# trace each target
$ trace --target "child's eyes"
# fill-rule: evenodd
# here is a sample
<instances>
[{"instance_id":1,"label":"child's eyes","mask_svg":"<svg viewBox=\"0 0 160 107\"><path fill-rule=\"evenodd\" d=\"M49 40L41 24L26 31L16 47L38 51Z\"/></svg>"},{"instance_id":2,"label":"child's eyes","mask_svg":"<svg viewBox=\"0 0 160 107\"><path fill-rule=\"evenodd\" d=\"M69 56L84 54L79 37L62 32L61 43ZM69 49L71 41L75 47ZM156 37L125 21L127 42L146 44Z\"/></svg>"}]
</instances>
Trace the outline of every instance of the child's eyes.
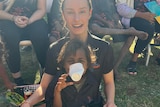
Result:
<instances>
[{"instance_id":1,"label":"child's eyes","mask_svg":"<svg viewBox=\"0 0 160 107\"><path fill-rule=\"evenodd\" d=\"M76 63L74 60L68 60L67 63L72 64ZM86 62L85 60L79 60L77 63L82 63L82 64Z\"/></svg>"},{"instance_id":2,"label":"child's eyes","mask_svg":"<svg viewBox=\"0 0 160 107\"><path fill-rule=\"evenodd\" d=\"M80 63L85 63L87 61L85 60L79 60Z\"/></svg>"},{"instance_id":3,"label":"child's eyes","mask_svg":"<svg viewBox=\"0 0 160 107\"><path fill-rule=\"evenodd\" d=\"M69 64L73 64L74 62L74 60L69 60L67 61Z\"/></svg>"}]
</instances>

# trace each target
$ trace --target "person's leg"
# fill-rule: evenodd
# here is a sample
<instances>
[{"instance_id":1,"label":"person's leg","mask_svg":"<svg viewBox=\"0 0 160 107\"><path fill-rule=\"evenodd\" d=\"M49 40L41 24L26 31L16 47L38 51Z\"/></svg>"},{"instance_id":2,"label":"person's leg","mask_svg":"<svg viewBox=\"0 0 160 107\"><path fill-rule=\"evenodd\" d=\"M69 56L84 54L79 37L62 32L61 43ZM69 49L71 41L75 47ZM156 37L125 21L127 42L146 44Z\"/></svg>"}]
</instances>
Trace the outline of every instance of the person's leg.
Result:
<instances>
[{"instance_id":1,"label":"person's leg","mask_svg":"<svg viewBox=\"0 0 160 107\"><path fill-rule=\"evenodd\" d=\"M44 68L45 65L46 55L48 48L49 44L48 33L48 26L44 20L39 20L35 22L28 26L27 30L29 33L30 40L31 40L36 54L37 56L37 58L42 68Z\"/></svg>"},{"instance_id":2,"label":"person's leg","mask_svg":"<svg viewBox=\"0 0 160 107\"><path fill-rule=\"evenodd\" d=\"M160 65L160 51L159 54L158 54L156 59L157 65Z\"/></svg>"},{"instance_id":3,"label":"person's leg","mask_svg":"<svg viewBox=\"0 0 160 107\"><path fill-rule=\"evenodd\" d=\"M90 25L91 29L94 34L107 35L105 34L112 35L118 35L116 36L123 34L127 36L133 35L131 36L136 36L141 39L143 40L147 39L148 35L148 34L142 31L139 31L132 27L127 29L115 29L104 27L99 26L99 25L95 23Z\"/></svg>"},{"instance_id":4,"label":"person's leg","mask_svg":"<svg viewBox=\"0 0 160 107\"><path fill-rule=\"evenodd\" d=\"M93 24L91 24L90 27L92 32L99 35L99 34L102 35L110 34L111 35L115 35L117 36L122 35L122 34L127 36L128 37L129 37L127 41L126 39L126 41L121 49L121 51L117 60L114 66L114 71L116 76L117 74L117 78L118 76L117 72L118 73L117 69L121 62L124 57L128 51L130 46L131 46L132 43L134 39L135 35L141 39L145 40L146 38L147 40L148 34L142 31L139 31L135 29L132 27L128 29L113 29L105 27L102 27L95 23Z\"/></svg>"},{"instance_id":5,"label":"person's leg","mask_svg":"<svg viewBox=\"0 0 160 107\"><path fill-rule=\"evenodd\" d=\"M148 33L148 38L146 40L142 40L138 39L135 46L134 50L134 54L132 56L131 60L128 65L127 67L127 71L128 69L129 73L134 74L136 74L136 64L138 57L139 54L141 53L151 40L153 36L154 32L154 25L147 21L143 19L139 18L133 18L131 21L131 26L138 30L143 31Z\"/></svg>"},{"instance_id":6,"label":"person's leg","mask_svg":"<svg viewBox=\"0 0 160 107\"><path fill-rule=\"evenodd\" d=\"M7 54L6 60L9 68L11 72L16 84L18 85L22 85L23 83L23 79L21 78L20 67L20 54L19 50L20 34L20 30L13 22L7 21L3 21L2 24L3 25L2 28L2 35L5 45L7 52L8 56Z\"/></svg>"},{"instance_id":7,"label":"person's leg","mask_svg":"<svg viewBox=\"0 0 160 107\"><path fill-rule=\"evenodd\" d=\"M118 75L118 70L117 70L120 64L127 53L128 52L131 45L135 37L133 36L132 36L128 37L128 38L123 45L119 54L118 58L115 62L114 69L113 67L115 75L117 78L119 74Z\"/></svg>"}]
</instances>

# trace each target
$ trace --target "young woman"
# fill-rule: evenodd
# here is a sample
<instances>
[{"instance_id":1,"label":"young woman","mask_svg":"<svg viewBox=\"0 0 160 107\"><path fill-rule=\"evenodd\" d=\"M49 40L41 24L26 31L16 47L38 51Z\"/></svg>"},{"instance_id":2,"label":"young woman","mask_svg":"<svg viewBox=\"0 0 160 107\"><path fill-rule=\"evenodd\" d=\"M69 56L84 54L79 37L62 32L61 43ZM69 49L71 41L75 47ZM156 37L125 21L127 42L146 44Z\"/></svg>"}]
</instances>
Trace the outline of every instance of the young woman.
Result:
<instances>
[{"instance_id":1,"label":"young woman","mask_svg":"<svg viewBox=\"0 0 160 107\"><path fill-rule=\"evenodd\" d=\"M106 42L102 40L97 38L96 36L92 35L88 32L88 26L89 20L92 14L92 9L91 0L65 0L63 1L62 2L62 14L64 18L66 25L69 30L69 33L63 38L52 44L49 49L47 56L46 68L41 81L40 86L22 105L22 107L30 107L32 106L43 99L47 88L52 79L54 78L58 70L58 64L57 59L60 51L63 45L68 41L76 38L80 40L91 47L94 51L96 53L94 53L97 58L93 67L93 75L96 77L94 78L97 82L99 88L102 78L104 81L104 89L106 97L106 101L104 105L104 107L116 107L115 103L114 102L115 92L115 88L113 76L113 51L110 45Z\"/></svg>"},{"instance_id":2,"label":"young woman","mask_svg":"<svg viewBox=\"0 0 160 107\"><path fill-rule=\"evenodd\" d=\"M6 46L6 48L8 52L7 62L8 66L17 85L21 85L24 84L22 77L21 79L20 66L20 58L19 43L21 40L25 40L27 39L31 40L37 56L38 60L41 65L42 68L44 68L45 62L46 54L48 47L48 42L49 44L48 37L48 32L47 25L43 17L45 15L46 9L46 0L14 0L14 3L12 5L8 11L5 11L5 7L8 5L3 2L0 2L0 28L2 31L2 36Z\"/></svg>"}]
</instances>

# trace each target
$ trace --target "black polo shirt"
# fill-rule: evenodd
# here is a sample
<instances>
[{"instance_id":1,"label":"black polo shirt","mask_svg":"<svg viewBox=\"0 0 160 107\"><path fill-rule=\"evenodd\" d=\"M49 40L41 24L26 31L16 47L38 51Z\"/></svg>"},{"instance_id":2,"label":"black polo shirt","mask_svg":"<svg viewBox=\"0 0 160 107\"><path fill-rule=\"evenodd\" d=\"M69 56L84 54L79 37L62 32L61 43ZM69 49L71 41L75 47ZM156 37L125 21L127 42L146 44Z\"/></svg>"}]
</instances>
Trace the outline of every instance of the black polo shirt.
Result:
<instances>
[{"instance_id":1,"label":"black polo shirt","mask_svg":"<svg viewBox=\"0 0 160 107\"><path fill-rule=\"evenodd\" d=\"M83 85L82 86L78 92L76 88L74 85L69 86L65 88L61 91L61 96L63 107L88 107L87 105L95 104L97 105L93 107L102 107L103 105L103 101L99 91L99 87L98 83L94 78L94 76L90 70L88 70L87 69L86 74L84 74L82 78L86 78ZM51 107L53 106L54 92L54 87L56 86L58 79L61 75L65 73L64 71L59 71L54 77L54 78L49 85L46 91L45 98L46 103L46 107ZM67 81L71 81L71 79L68 75L67 80Z\"/></svg>"},{"instance_id":2,"label":"black polo shirt","mask_svg":"<svg viewBox=\"0 0 160 107\"><path fill-rule=\"evenodd\" d=\"M95 53L97 57L97 61L96 61L99 66L100 64L100 66L93 69L92 71L95 76L95 78L98 82L100 84L102 77L102 75L110 72L113 68L113 51L111 45L107 42L103 41L103 40L96 37L97 36L91 35L89 32L88 35L87 41L86 43L91 46L92 49L95 50ZM58 70L57 69L58 65L57 62L57 58L61 48L68 40L69 42L69 36L67 35L68 36L64 37L58 41L50 45L49 50L47 54L46 66L45 73L49 74L54 76L56 74Z\"/></svg>"}]
</instances>

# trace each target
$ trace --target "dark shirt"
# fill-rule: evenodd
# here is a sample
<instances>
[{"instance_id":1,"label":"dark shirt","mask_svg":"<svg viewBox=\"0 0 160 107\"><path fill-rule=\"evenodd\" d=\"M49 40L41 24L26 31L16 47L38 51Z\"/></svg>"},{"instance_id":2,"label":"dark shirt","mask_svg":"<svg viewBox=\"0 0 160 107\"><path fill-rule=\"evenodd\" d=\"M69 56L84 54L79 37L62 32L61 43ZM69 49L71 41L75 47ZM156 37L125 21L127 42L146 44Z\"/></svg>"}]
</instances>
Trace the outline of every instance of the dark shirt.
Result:
<instances>
[{"instance_id":1,"label":"dark shirt","mask_svg":"<svg viewBox=\"0 0 160 107\"><path fill-rule=\"evenodd\" d=\"M63 106L61 107L90 107L87 105L90 105L94 103L94 107L103 107L103 101L99 91L99 86L97 82L95 81L94 77L90 71L91 70L87 70L86 74L84 74L82 78L86 78L85 79L84 83L78 92L76 88L74 85L69 86L65 88L61 91L62 104ZM47 89L45 99L46 103L46 107L52 107L53 105L53 99L54 99L53 95L54 91L54 87L56 86L58 79L63 73L65 73L66 72L59 71L52 81L49 85ZM68 75L67 81L71 81L71 79Z\"/></svg>"},{"instance_id":2,"label":"dark shirt","mask_svg":"<svg viewBox=\"0 0 160 107\"><path fill-rule=\"evenodd\" d=\"M92 71L95 76L95 78L98 82L100 84L102 77L103 74L106 74L110 72L113 68L113 52L112 48L110 44L100 39L95 36L90 34L89 32L88 34L88 38L86 42L90 47L94 50L97 57L97 61L96 62L98 66L99 64L99 67L93 67L96 68ZM57 72L57 66L58 68L57 59L58 55L62 46L69 40L69 36L65 36L67 37L64 37L50 45L49 52L48 50L47 57L45 73L49 74L54 76Z\"/></svg>"},{"instance_id":3,"label":"dark shirt","mask_svg":"<svg viewBox=\"0 0 160 107\"><path fill-rule=\"evenodd\" d=\"M25 16L30 17L37 9L37 0L33 0L33 3L30 2L30 0L27 1L29 2L25 2L25 0L15 0L14 4L13 5L9 11L9 13L14 15Z\"/></svg>"}]
</instances>

